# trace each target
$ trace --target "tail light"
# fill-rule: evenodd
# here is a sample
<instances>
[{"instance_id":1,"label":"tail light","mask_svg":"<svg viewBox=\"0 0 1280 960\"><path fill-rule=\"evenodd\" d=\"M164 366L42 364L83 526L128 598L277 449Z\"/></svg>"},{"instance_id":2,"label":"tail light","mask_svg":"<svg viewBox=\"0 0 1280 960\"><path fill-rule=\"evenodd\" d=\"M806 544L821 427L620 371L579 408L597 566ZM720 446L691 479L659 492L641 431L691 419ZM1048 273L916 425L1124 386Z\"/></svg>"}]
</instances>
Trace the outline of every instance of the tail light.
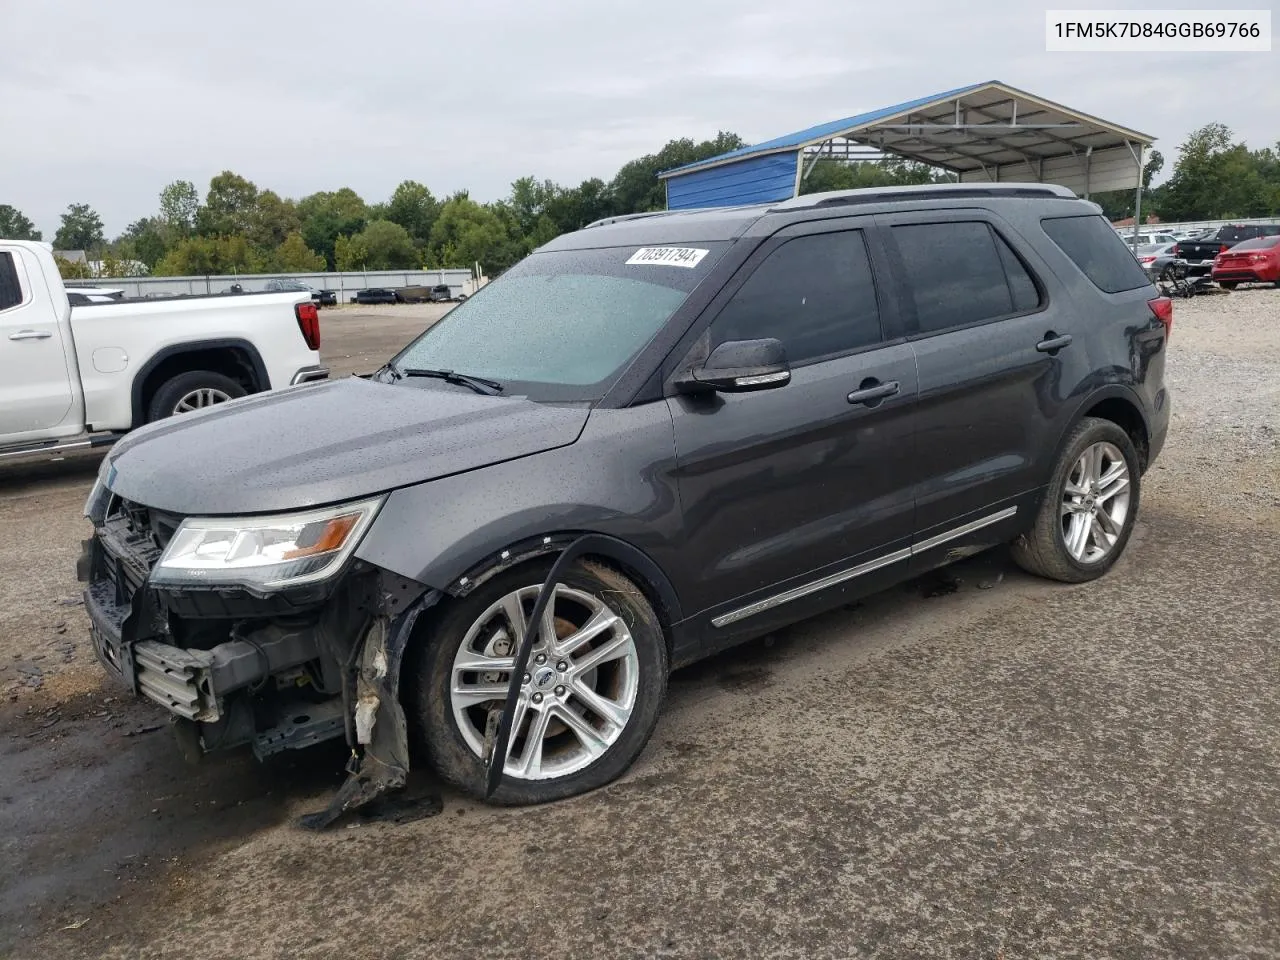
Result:
<instances>
[{"instance_id":1,"label":"tail light","mask_svg":"<svg viewBox=\"0 0 1280 960\"><path fill-rule=\"evenodd\" d=\"M318 308L313 302L308 301L295 305L295 313L299 328L309 349L318 352L320 345L320 328Z\"/></svg>"},{"instance_id":2,"label":"tail light","mask_svg":"<svg viewBox=\"0 0 1280 960\"><path fill-rule=\"evenodd\" d=\"M1167 297L1160 297L1148 301L1148 305L1152 312L1165 328L1166 342L1170 339L1173 320L1173 301Z\"/></svg>"},{"instance_id":3,"label":"tail light","mask_svg":"<svg viewBox=\"0 0 1280 960\"><path fill-rule=\"evenodd\" d=\"M1181 251L1179 245L1175 243L1171 250L1171 255L1176 258L1181 256Z\"/></svg>"},{"instance_id":4,"label":"tail light","mask_svg":"<svg viewBox=\"0 0 1280 960\"><path fill-rule=\"evenodd\" d=\"M1229 250L1229 246L1223 243L1220 247L1219 253L1224 253Z\"/></svg>"},{"instance_id":5,"label":"tail light","mask_svg":"<svg viewBox=\"0 0 1280 960\"><path fill-rule=\"evenodd\" d=\"M1153 262L1157 258L1154 256L1144 256L1139 258L1139 262L1145 264Z\"/></svg>"}]
</instances>

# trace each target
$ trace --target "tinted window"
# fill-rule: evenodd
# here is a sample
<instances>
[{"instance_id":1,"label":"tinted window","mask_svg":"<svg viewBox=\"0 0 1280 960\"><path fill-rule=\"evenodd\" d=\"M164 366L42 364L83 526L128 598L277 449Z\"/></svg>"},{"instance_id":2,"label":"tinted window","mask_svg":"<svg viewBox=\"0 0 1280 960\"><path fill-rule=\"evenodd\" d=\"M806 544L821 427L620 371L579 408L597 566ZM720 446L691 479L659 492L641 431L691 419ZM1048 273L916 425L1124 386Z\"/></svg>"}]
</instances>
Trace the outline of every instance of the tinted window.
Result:
<instances>
[{"instance_id":1,"label":"tinted window","mask_svg":"<svg viewBox=\"0 0 1280 960\"><path fill-rule=\"evenodd\" d=\"M536 400L582 400L599 398L631 358L650 341L713 266L728 245L724 242L702 242L690 247L619 247L539 252L528 257L448 313L393 359L396 367L442 369L494 379L504 384L508 395L525 394Z\"/></svg>"},{"instance_id":2,"label":"tinted window","mask_svg":"<svg viewBox=\"0 0 1280 960\"><path fill-rule=\"evenodd\" d=\"M1041 226L1054 242L1099 289L1109 293L1115 293L1151 285L1150 280L1130 251L1119 238L1108 222L1099 215L1044 219Z\"/></svg>"},{"instance_id":3,"label":"tinted window","mask_svg":"<svg viewBox=\"0 0 1280 960\"><path fill-rule=\"evenodd\" d=\"M1039 304L1039 292L1025 266L1001 238L997 237L985 222L948 222L894 227L892 232L902 259L920 333L926 333L996 318L1033 309Z\"/></svg>"},{"instance_id":4,"label":"tinted window","mask_svg":"<svg viewBox=\"0 0 1280 960\"><path fill-rule=\"evenodd\" d=\"M23 296L13 259L13 253L3 252L0 256L0 310L5 310L22 303Z\"/></svg>"},{"instance_id":5,"label":"tinted window","mask_svg":"<svg viewBox=\"0 0 1280 960\"><path fill-rule=\"evenodd\" d=\"M789 362L795 364L843 353L881 341L881 328L871 269L864 240L860 230L793 238L765 258L716 318L712 327L712 346L731 340L776 338L784 344Z\"/></svg>"},{"instance_id":6,"label":"tinted window","mask_svg":"<svg viewBox=\"0 0 1280 960\"><path fill-rule=\"evenodd\" d=\"M1231 248L1232 252L1248 250L1255 250L1271 248L1280 245L1280 236L1267 236L1244 241L1236 245Z\"/></svg>"}]
</instances>

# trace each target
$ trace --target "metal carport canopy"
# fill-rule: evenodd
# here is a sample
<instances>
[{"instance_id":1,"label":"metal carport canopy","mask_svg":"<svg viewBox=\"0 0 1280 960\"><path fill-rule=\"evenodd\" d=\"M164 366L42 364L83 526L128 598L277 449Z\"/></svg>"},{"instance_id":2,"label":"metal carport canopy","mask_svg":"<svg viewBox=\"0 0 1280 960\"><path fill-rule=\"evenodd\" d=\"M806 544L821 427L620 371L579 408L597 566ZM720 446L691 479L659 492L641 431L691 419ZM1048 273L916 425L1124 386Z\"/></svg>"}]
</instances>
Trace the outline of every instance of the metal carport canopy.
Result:
<instances>
[{"instance_id":1,"label":"metal carport canopy","mask_svg":"<svg viewBox=\"0 0 1280 960\"><path fill-rule=\"evenodd\" d=\"M1143 152L1155 139L1150 136L995 81L975 84L823 124L658 174L666 182L668 210L779 201L799 194L803 178L834 141L841 140L953 172L964 182L1044 182L1062 185L1085 197L1097 192L1140 188Z\"/></svg>"}]
</instances>

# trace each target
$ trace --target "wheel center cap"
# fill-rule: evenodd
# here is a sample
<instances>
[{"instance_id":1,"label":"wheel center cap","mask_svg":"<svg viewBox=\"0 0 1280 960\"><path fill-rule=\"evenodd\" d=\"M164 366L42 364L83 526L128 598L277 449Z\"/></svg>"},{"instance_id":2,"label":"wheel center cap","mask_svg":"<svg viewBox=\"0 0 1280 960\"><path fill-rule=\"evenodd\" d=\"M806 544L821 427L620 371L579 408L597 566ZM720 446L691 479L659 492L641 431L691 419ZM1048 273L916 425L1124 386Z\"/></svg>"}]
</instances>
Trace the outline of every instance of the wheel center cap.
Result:
<instances>
[{"instance_id":1,"label":"wheel center cap","mask_svg":"<svg viewBox=\"0 0 1280 960\"><path fill-rule=\"evenodd\" d=\"M536 689L545 689L551 686L555 679L555 671L549 666L544 665L536 670L533 675L533 683Z\"/></svg>"}]
</instances>

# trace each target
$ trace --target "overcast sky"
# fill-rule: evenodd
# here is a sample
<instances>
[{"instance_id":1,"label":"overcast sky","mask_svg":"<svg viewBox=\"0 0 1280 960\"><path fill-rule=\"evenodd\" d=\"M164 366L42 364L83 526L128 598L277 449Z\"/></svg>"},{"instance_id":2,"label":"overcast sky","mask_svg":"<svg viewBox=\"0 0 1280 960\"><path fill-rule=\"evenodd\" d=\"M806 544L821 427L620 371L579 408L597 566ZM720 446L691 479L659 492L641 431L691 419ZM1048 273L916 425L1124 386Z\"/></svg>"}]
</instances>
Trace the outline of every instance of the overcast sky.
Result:
<instances>
[{"instance_id":1,"label":"overcast sky","mask_svg":"<svg viewBox=\"0 0 1280 960\"><path fill-rule=\"evenodd\" d=\"M528 173L571 185L593 175L608 180L621 164L681 135L702 139L724 128L756 142L809 125L992 78L1155 136L1169 165L1188 131L1217 119L1256 148L1280 139L1280 54L1069 54L1044 52L1044 5L1015 0L898 0L877 4L832 0L691 0L618 3L611 0L390 0L361 4L331 0L191 3L180 0L120 0L116 3L0 0L0 200L24 211L50 239L68 202L87 202L100 212L110 237L156 208L159 189L176 178L189 179L204 193L211 175L228 168L288 197L349 185L370 202L383 199L404 178L425 182L438 197L463 187L481 201L504 196L511 180ZM1213 4L1160 0L1159 7L1207 7ZM1274 8L1275 0L1237 5Z\"/></svg>"}]
</instances>

